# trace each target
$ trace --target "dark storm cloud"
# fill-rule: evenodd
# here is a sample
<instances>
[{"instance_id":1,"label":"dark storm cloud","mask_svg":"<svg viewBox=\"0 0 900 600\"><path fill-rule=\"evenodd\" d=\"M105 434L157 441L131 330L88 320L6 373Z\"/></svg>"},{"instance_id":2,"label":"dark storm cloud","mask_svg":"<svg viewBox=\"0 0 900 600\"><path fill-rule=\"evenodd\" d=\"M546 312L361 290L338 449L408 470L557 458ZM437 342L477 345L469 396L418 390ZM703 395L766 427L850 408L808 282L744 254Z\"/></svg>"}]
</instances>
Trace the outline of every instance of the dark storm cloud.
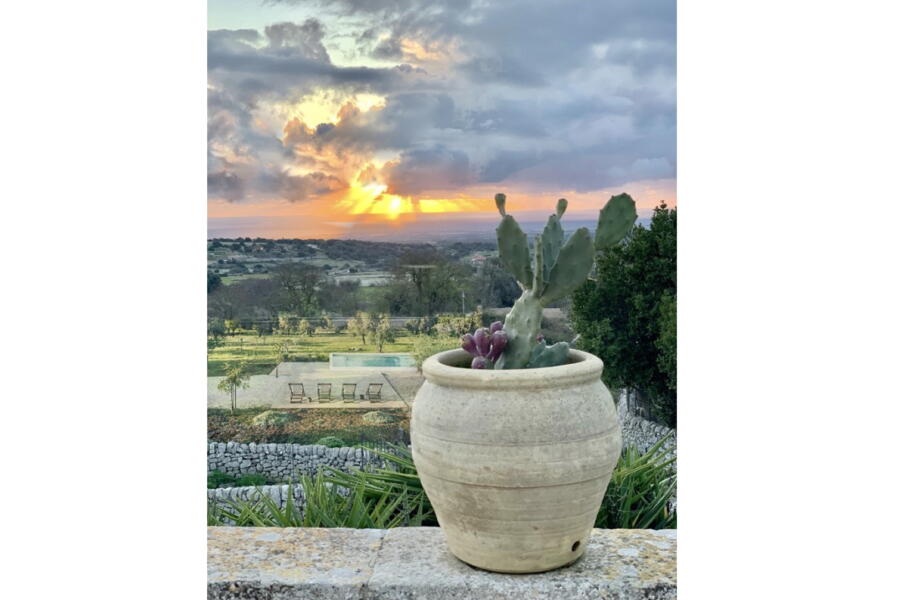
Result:
<instances>
[{"instance_id":1,"label":"dark storm cloud","mask_svg":"<svg viewBox=\"0 0 900 600\"><path fill-rule=\"evenodd\" d=\"M494 183L502 181L512 174L539 163L540 159L540 155L536 152L530 151L510 151L499 154L486 163L482 170L480 180L484 182Z\"/></svg>"},{"instance_id":2,"label":"dark storm cloud","mask_svg":"<svg viewBox=\"0 0 900 600\"><path fill-rule=\"evenodd\" d=\"M235 203L247 198L249 192L266 197L277 197L292 202L300 202L321 196L347 187L346 183L339 178L322 172L315 172L300 176L292 175L284 171L261 169L249 171L238 167L229 170L228 168L208 173L207 185L209 194Z\"/></svg>"},{"instance_id":3,"label":"dark storm cloud","mask_svg":"<svg viewBox=\"0 0 900 600\"><path fill-rule=\"evenodd\" d=\"M337 177L320 172L315 172L302 176L293 176L283 172L274 175L271 179L266 181L271 187L270 191L283 197L292 202L299 202L329 193L346 187L346 183Z\"/></svg>"},{"instance_id":4,"label":"dark storm cloud","mask_svg":"<svg viewBox=\"0 0 900 600\"><path fill-rule=\"evenodd\" d=\"M476 85L488 83L505 83L517 86L532 87L546 86L547 82L540 73L512 57L498 55L492 57L476 58L465 63L460 66L460 71L466 75L470 82Z\"/></svg>"},{"instance_id":5,"label":"dark storm cloud","mask_svg":"<svg viewBox=\"0 0 900 600\"><path fill-rule=\"evenodd\" d=\"M309 19L301 24L287 22L270 25L265 28L265 35L269 40L271 49L283 49L288 50L287 55L299 54L315 61L330 63L330 58L326 49L322 43L324 36L324 29L321 23L315 19Z\"/></svg>"},{"instance_id":6,"label":"dark storm cloud","mask_svg":"<svg viewBox=\"0 0 900 600\"><path fill-rule=\"evenodd\" d=\"M473 180L468 158L463 152L450 150L442 147L403 152L399 162L387 166L384 170L388 183L395 193L402 195L413 195L429 189L451 189L472 184Z\"/></svg>"},{"instance_id":7,"label":"dark storm cloud","mask_svg":"<svg viewBox=\"0 0 900 600\"><path fill-rule=\"evenodd\" d=\"M261 164L279 160L292 161L260 178L244 173L237 182L224 176L232 167L211 158L210 194L230 198L252 190L285 190L287 184L262 185L292 165L317 163L312 153L327 152L339 156L394 153L383 174L397 193L414 194L432 188L461 187L476 182L525 184L538 190L555 188L589 191L646 179L675 177L675 0L564 0L556 2L446 0L424 3L407 0L330 0L322 3L266 2L314 6L318 18L296 23L275 23L263 29L209 32L209 77L219 96L210 96L210 139L239 155L252 157ZM385 108L369 111L348 110L337 123L284 123L283 141L255 130L252 125L262 100L289 101L321 89L384 95ZM356 53L379 61L379 67L341 67L330 38L339 34L342 40L352 39ZM326 189L311 181L297 184L299 199ZM347 174L323 172L345 185Z\"/></svg>"},{"instance_id":8,"label":"dark storm cloud","mask_svg":"<svg viewBox=\"0 0 900 600\"><path fill-rule=\"evenodd\" d=\"M208 195L216 197L220 197L232 202L238 201L244 198L245 193L243 180L235 173L230 171L220 170L222 171L209 172L207 181L208 189Z\"/></svg>"},{"instance_id":9,"label":"dark storm cloud","mask_svg":"<svg viewBox=\"0 0 900 600\"><path fill-rule=\"evenodd\" d=\"M441 132L461 128L462 124L458 120L453 99L448 94L411 92L392 95L384 109L365 113L357 112L346 117L336 126L323 130L319 143L331 147L359 152L386 150L400 151L420 146L425 140L440 137Z\"/></svg>"},{"instance_id":10,"label":"dark storm cloud","mask_svg":"<svg viewBox=\"0 0 900 600\"><path fill-rule=\"evenodd\" d=\"M378 42L374 49L372 50L371 55L376 58L383 59L392 59L397 60L402 59L403 53L400 39L395 37L390 37Z\"/></svg>"},{"instance_id":11,"label":"dark storm cloud","mask_svg":"<svg viewBox=\"0 0 900 600\"><path fill-rule=\"evenodd\" d=\"M392 89L403 72L393 68L344 67L334 65L322 41L325 34L324 26L317 19L308 19L301 24L278 23L267 26L263 35L251 30L211 30L208 35L208 69L211 82L220 82L225 86L252 96L268 93L282 94L309 91L318 86L349 86L355 89L376 91Z\"/></svg>"}]
</instances>

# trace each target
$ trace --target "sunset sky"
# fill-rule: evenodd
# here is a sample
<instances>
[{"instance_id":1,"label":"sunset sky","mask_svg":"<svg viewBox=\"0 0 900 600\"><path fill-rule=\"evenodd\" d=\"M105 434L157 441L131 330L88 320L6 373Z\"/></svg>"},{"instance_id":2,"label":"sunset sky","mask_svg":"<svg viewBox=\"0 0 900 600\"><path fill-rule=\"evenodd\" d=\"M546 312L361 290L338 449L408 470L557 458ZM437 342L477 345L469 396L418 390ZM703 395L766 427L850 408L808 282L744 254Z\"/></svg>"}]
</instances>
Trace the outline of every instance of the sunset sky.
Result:
<instances>
[{"instance_id":1,"label":"sunset sky","mask_svg":"<svg viewBox=\"0 0 900 600\"><path fill-rule=\"evenodd\" d=\"M675 204L675 0L649 1L508 2L453 0L420 3L407 0L208 0L208 211L210 236L363 237L372 229L401 233L410 226L440 228L442 214L455 220L496 218L493 194L506 192L510 213L526 216L550 213L558 196L570 199L570 215L596 218L597 210L613 193L628 192L635 198L642 216L661 200Z\"/></svg>"}]
</instances>

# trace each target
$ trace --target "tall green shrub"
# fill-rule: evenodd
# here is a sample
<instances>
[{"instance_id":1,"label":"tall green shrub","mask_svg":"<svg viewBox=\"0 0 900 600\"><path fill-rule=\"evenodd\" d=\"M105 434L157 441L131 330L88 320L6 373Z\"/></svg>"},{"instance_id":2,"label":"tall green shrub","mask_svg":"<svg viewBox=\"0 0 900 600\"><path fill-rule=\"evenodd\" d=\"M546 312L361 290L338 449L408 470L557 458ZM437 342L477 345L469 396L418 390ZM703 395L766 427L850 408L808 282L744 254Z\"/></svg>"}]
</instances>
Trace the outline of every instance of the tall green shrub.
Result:
<instances>
[{"instance_id":1,"label":"tall green shrub","mask_svg":"<svg viewBox=\"0 0 900 600\"><path fill-rule=\"evenodd\" d=\"M663 203L655 209L649 228L637 225L625 241L605 248L598 248L595 260L595 276L574 292L571 316L573 327L580 336L579 347L600 357L605 362L604 378L610 387L630 387L640 390L651 401L654 417L672 427L676 426L675 351L676 261L676 209L670 209Z\"/></svg>"}]
</instances>

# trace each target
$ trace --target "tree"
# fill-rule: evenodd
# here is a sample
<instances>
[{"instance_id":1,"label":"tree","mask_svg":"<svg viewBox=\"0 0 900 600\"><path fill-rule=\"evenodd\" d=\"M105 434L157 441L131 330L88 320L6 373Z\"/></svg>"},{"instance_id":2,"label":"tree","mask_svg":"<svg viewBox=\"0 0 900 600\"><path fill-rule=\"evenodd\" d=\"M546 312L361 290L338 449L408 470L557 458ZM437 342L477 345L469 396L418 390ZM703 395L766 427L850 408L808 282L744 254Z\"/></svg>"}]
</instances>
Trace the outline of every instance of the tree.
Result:
<instances>
[{"instance_id":1,"label":"tree","mask_svg":"<svg viewBox=\"0 0 900 600\"><path fill-rule=\"evenodd\" d=\"M275 375L276 379L279 376L278 367L281 362L287 362L290 356L289 351L289 346L287 342L284 342L277 346L276 351L276 362Z\"/></svg>"},{"instance_id":2,"label":"tree","mask_svg":"<svg viewBox=\"0 0 900 600\"><path fill-rule=\"evenodd\" d=\"M348 280L332 281L324 281L319 287L317 294L317 303L320 308L327 311L343 315L351 315L360 310L364 309L360 284L359 280Z\"/></svg>"},{"instance_id":3,"label":"tree","mask_svg":"<svg viewBox=\"0 0 900 600\"><path fill-rule=\"evenodd\" d=\"M327 315L323 315L322 319L324 328L329 331L333 331L334 329L334 323L332 319Z\"/></svg>"},{"instance_id":4,"label":"tree","mask_svg":"<svg viewBox=\"0 0 900 600\"><path fill-rule=\"evenodd\" d=\"M418 335L419 334L424 333L423 328L423 319L419 318L417 319L413 319L407 320L404 324L404 326L410 333Z\"/></svg>"},{"instance_id":5,"label":"tree","mask_svg":"<svg viewBox=\"0 0 900 600\"><path fill-rule=\"evenodd\" d=\"M314 332L314 328L310 322L306 319L301 319L298 325L298 330L300 335L307 336L312 336Z\"/></svg>"},{"instance_id":6,"label":"tree","mask_svg":"<svg viewBox=\"0 0 900 600\"><path fill-rule=\"evenodd\" d=\"M400 255L394 270L394 278L386 287L387 309L395 314L430 315L440 311L460 312L461 308L461 293L464 289L462 283L466 278L467 274L459 263L452 262L437 249L430 246L408 250Z\"/></svg>"},{"instance_id":7,"label":"tree","mask_svg":"<svg viewBox=\"0 0 900 600\"><path fill-rule=\"evenodd\" d=\"M248 317L256 317L261 311L273 317L285 309L282 304L282 291L277 282L271 279L247 279L217 288L213 293L208 295L208 316L226 319L240 319Z\"/></svg>"},{"instance_id":8,"label":"tree","mask_svg":"<svg viewBox=\"0 0 900 600\"><path fill-rule=\"evenodd\" d=\"M225 324L222 319L213 318L208 321L208 336L213 338L217 340L225 335L226 329Z\"/></svg>"},{"instance_id":9,"label":"tree","mask_svg":"<svg viewBox=\"0 0 900 600\"><path fill-rule=\"evenodd\" d=\"M207 271L207 293L210 294L220 287L222 285L222 281L221 277L217 274L211 271Z\"/></svg>"},{"instance_id":10,"label":"tree","mask_svg":"<svg viewBox=\"0 0 900 600\"><path fill-rule=\"evenodd\" d=\"M291 333L295 331L297 327L297 319L295 316L287 314L279 314L278 319L278 324L279 330L283 333Z\"/></svg>"},{"instance_id":11,"label":"tree","mask_svg":"<svg viewBox=\"0 0 900 600\"><path fill-rule=\"evenodd\" d=\"M236 319L225 319L223 323L224 323L224 327L226 331L230 334L234 334L238 327L238 323Z\"/></svg>"},{"instance_id":12,"label":"tree","mask_svg":"<svg viewBox=\"0 0 900 600\"><path fill-rule=\"evenodd\" d=\"M356 317L352 317L346 321L345 329L352 335L360 335L362 338L363 344L365 344L365 331L360 329L361 328Z\"/></svg>"},{"instance_id":13,"label":"tree","mask_svg":"<svg viewBox=\"0 0 900 600\"><path fill-rule=\"evenodd\" d=\"M674 295L667 293L661 297L659 326L660 334L656 344L659 350L658 363L660 369L666 376L669 389L674 393L677 389L677 320L676 299Z\"/></svg>"},{"instance_id":14,"label":"tree","mask_svg":"<svg viewBox=\"0 0 900 600\"><path fill-rule=\"evenodd\" d=\"M303 315L314 314L317 308L316 295L318 286L322 283L322 274L319 269L310 265L294 263L280 265L274 272L274 279L281 289L283 304L288 311Z\"/></svg>"},{"instance_id":15,"label":"tree","mask_svg":"<svg viewBox=\"0 0 900 600\"><path fill-rule=\"evenodd\" d=\"M390 343L396 340L391 324L390 317L387 315L382 315L375 325L372 333L374 343L376 344L378 353L383 352L384 343Z\"/></svg>"},{"instance_id":16,"label":"tree","mask_svg":"<svg viewBox=\"0 0 900 600\"><path fill-rule=\"evenodd\" d=\"M253 328L257 333L259 337L272 334L272 325L270 321L266 320L260 320L253 323Z\"/></svg>"},{"instance_id":17,"label":"tree","mask_svg":"<svg viewBox=\"0 0 900 600\"><path fill-rule=\"evenodd\" d=\"M475 278L475 288L476 298L485 307L505 307L512 306L522 292L514 277L503 268L498 258L493 257L484 261L483 265Z\"/></svg>"},{"instance_id":18,"label":"tree","mask_svg":"<svg viewBox=\"0 0 900 600\"><path fill-rule=\"evenodd\" d=\"M574 330L580 335L579 347L601 357L605 364L604 377L611 386L633 388L648 399L655 417L671 426L676 426L675 347L676 248L676 209L670 209L663 203L655 209L648 229L638 225L622 243L598 253L595 260L596 279L589 280L573 294L571 316Z\"/></svg>"},{"instance_id":19,"label":"tree","mask_svg":"<svg viewBox=\"0 0 900 600\"><path fill-rule=\"evenodd\" d=\"M483 317L480 310L476 310L471 313L463 315L441 315L437 316L434 328L439 335L457 337L461 336L467 333L471 333L476 329L482 326Z\"/></svg>"},{"instance_id":20,"label":"tree","mask_svg":"<svg viewBox=\"0 0 900 600\"><path fill-rule=\"evenodd\" d=\"M237 409L236 403L237 389L241 388L245 389L249 387L249 375L246 371L246 363L242 362L235 365L230 363L225 366L226 373L223 379L218 383L217 388L220 390L230 392L231 398L231 410L233 414Z\"/></svg>"},{"instance_id":21,"label":"tree","mask_svg":"<svg viewBox=\"0 0 900 600\"><path fill-rule=\"evenodd\" d=\"M373 329L373 321L371 315L365 312L358 312L355 317L348 320L347 327L351 334L358 335L361 339L363 344L366 345L366 337Z\"/></svg>"},{"instance_id":22,"label":"tree","mask_svg":"<svg viewBox=\"0 0 900 600\"><path fill-rule=\"evenodd\" d=\"M459 348L460 342L458 338L446 338L438 336L419 335L414 339L411 353L416 363L417 370L421 373L422 369L422 365L427 358L442 351Z\"/></svg>"}]
</instances>

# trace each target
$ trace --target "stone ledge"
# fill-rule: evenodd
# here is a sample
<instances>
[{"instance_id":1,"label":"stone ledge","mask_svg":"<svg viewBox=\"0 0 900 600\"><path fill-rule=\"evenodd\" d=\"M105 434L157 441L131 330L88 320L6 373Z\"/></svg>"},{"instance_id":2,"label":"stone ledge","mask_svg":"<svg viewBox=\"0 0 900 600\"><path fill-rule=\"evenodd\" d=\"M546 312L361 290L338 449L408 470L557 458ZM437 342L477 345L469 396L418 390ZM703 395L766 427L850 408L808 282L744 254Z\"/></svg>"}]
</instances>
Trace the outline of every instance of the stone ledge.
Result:
<instances>
[{"instance_id":1,"label":"stone ledge","mask_svg":"<svg viewBox=\"0 0 900 600\"><path fill-rule=\"evenodd\" d=\"M584 557L574 564L551 572L531 575L506 575L487 572L464 564L449 553L439 528L430 527L381 530L298 528L260 528L208 527L208 598L360 600L492 598L500 600L552 598L581 599L667 599L676 597L676 530L594 530Z\"/></svg>"}]
</instances>

